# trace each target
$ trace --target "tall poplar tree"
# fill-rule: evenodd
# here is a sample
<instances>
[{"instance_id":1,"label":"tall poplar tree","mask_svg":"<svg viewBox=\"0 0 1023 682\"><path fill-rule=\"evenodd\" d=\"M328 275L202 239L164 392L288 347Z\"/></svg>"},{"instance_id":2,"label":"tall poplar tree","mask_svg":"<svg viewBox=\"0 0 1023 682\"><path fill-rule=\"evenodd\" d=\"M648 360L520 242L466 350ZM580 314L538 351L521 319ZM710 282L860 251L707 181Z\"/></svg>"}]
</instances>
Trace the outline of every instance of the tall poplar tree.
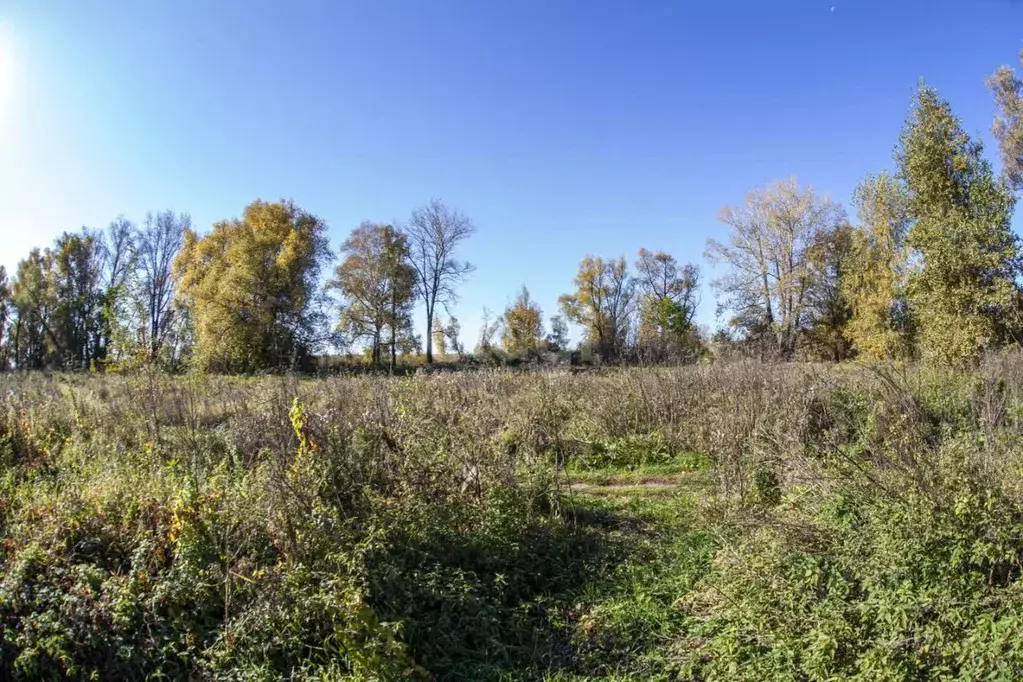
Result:
<instances>
[{"instance_id":1,"label":"tall poplar tree","mask_svg":"<svg viewBox=\"0 0 1023 682\"><path fill-rule=\"evenodd\" d=\"M910 301L919 321L920 345L923 354L954 363L974 361L984 349L1005 341L1006 330L1011 327L1017 294L1015 279L1019 271L1018 241L1009 225L1015 199L1006 183L997 180L988 161L982 155L982 144L970 138L948 104L933 88L922 85L906 122L896 156L900 179L906 187L912 223L906 241L920 256L920 266L910 277Z\"/></svg>"}]
</instances>

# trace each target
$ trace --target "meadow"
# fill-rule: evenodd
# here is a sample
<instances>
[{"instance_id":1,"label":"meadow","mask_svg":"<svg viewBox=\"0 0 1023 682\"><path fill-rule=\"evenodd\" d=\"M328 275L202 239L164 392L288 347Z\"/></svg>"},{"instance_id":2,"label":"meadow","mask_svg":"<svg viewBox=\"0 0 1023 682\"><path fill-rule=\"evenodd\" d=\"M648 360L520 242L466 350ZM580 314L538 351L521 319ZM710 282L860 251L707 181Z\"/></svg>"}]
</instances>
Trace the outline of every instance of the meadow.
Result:
<instances>
[{"instance_id":1,"label":"meadow","mask_svg":"<svg viewBox=\"0 0 1023 682\"><path fill-rule=\"evenodd\" d=\"M966 371L919 364L906 366L722 363L667 369L482 371L325 377L128 374L5 374L0 381L0 679L353 680L793 680L1014 679L1023 674L1023 581L1023 354L1005 351Z\"/></svg>"}]
</instances>

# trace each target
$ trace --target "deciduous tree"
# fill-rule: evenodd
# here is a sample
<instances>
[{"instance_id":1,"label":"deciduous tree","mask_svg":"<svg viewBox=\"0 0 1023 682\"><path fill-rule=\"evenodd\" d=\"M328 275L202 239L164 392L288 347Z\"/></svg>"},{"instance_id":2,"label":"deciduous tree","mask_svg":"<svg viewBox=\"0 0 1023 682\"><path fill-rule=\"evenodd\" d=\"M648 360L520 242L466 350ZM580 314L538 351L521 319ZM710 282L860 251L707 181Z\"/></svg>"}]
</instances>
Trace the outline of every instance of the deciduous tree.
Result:
<instances>
[{"instance_id":1,"label":"deciduous tree","mask_svg":"<svg viewBox=\"0 0 1023 682\"><path fill-rule=\"evenodd\" d=\"M471 264L458 260L455 255L458 245L472 235L475 229L470 219L461 213L446 206L435 199L413 212L405 229L408 239L411 263L415 271L417 290L425 305L427 334L426 357L428 363L433 362L432 337L433 322L438 304L448 305L457 299L456 288L474 269Z\"/></svg>"},{"instance_id":2,"label":"deciduous tree","mask_svg":"<svg viewBox=\"0 0 1023 682\"><path fill-rule=\"evenodd\" d=\"M514 303L506 309L503 316L502 335L502 346L507 353L528 356L540 351L544 338L543 313L539 306L531 298L528 290L524 285Z\"/></svg>"},{"instance_id":3,"label":"deciduous tree","mask_svg":"<svg viewBox=\"0 0 1023 682\"><path fill-rule=\"evenodd\" d=\"M456 354L460 360L464 358L465 352L465 348L461 338L461 329L459 320L454 316L450 316L446 325L443 326L442 331L446 341L446 348Z\"/></svg>"},{"instance_id":4,"label":"deciduous tree","mask_svg":"<svg viewBox=\"0 0 1023 682\"><path fill-rule=\"evenodd\" d=\"M1003 167L1003 176L1011 187L1016 190L1023 188L1023 80L1019 79L1011 67L1004 65L988 78L987 83L994 96L997 109L992 131L999 145ZM1023 51L1020 51L1020 61L1023 65Z\"/></svg>"},{"instance_id":5,"label":"deciduous tree","mask_svg":"<svg viewBox=\"0 0 1023 682\"><path fill-rule=\"evenodd\" d=\"M550 317L550 332L547 336L546 340L548 349L557 352L567 350L569 341L569 331L568 324L563 315L557 314Z\"/></svg>"},{"instance_id":6,"label":"deciduous tree","mask_svg":"<svg viewBox=\"0 0 1023 682\"><path fill-rule=\"evenodd\" d=\"M336 270L331 286L339 290L344 299L340 325L348 340L368 339L373 364L382 364L383 346L389 346L390 363L393 370L398 344L397 335L410 333L412 304L414 300L414 271L408 261L409 254L406 237L390 225L365 223L356 228L342 246L343 260ZM390 331L388 340L383 337L384 329Z\"/></svg>"},{"instance_id":7,"label":"deciduous tree","mask_svg":"<svg viewBox=\"0 0 1023 682\"><path fill-rule=\"evenodd\" d=\"M827 360L838 362L853 356L853 349L848 327L853 312L843 287L843 282L850 267L853 241L853 227L847 223L841 223L833 230L825 232L811 245L808 258L813 285L808 292L808 327L806 337L805 357L815 360Z\"/></svg>"},{"instance_id":8,"label":"deciduous tree","mask_svg":"<svg viewBox=\"0 0 1023 682\"><path fill-rule=\"evenodd\" d=\"M165 346L172 335L177 313L174 306L176 280L173 262L182 248L186 232L191 232L191 217L187 214L176 214L168 210L154 214L148 213L137 237L138 251L135 286L137 302L142 319L140 326L142 340L149 360L154 361L160 358Z\"/></svg>"},{"instance_id":9,"label":"deciduous tree","mask_svg":"<svg viewBox=\"0 0 1023 682\"><path fill-rule=\"evenodd\" d=\"M921 351L949 362L969 362L987 347L1003 342L1002 331L1008 328L1017 298L1015 279L1019 271L1018 244L1009 224L1014 201L1008 186L996 180L990 165L982 156L982 144L969 138L948 104L931 87L921 86L903 131L896 157L900 179L906 187L912 224L906 242L919 253L921 266L910 277L910 300L919 321Z\"/></svg>"},{"instance_id":10,"label":"deciduous tree","mask_svg":"<svg viewBox=\"0 0 1023 682\"><path fill-rule=\"evenodd\" d=\"M604 261L601 257L586 256L581 263L574 282L577 288L574 293L562 295L558 301L566 318L585 329L587 339L604 359L614 361L623 354L627 346L630 322L635 303L635 284L628 272L627 264L624 257Z\"/></svg>"},{"instance_id":11,"label":"deciduous tree","mask_svg":"<svg viewBox=\"0 0 1023 682\"><path fill-rule=\"evenodd\" d=\"M0 264L0 372L9 368L9 355L12 345L8 335L9 329L8 323L12 312L11 290L5 267Z\"/></svg>"},{"instance_id":12,"label":"deciduous tree","mask_svg":"<svg viewBox=\"0 0 1023 682\"><path fill-rule=\"evenodd\" d=\"M56 345L50 327L54 302L48 276L51 258L49 252L43 252L36 248L31 251L27 257L19 262L15 279L12 285L13 329L12 336L13 350L11 354L17 369L40 369L52 362L52 350Z\"/></svg>"},{"instance_id":13,"label":"deciduous tree","mask_svg":"<svg viewBox=\"0 0 1023 682\"><path fill-rule=\"evenodd\" d=\"M447 350L446 345L446 339L445 328L440 317L436 317L433 321L432 333L433 341L432 339L433 347L439 356L443 358L446 354Z\"/></svg>"},{"instance_id":14,"label":"deciduous tree","mask_svg":"<svg viewBox=\"0 0 1023 682\"><path fill-rule=\"evenodd\" d=\"M490 354L494 349L493 340L501 330L503 319L502 317L494 317L488 307L484 307L478 340L474 352L477 354Z\"/></svg>"},{"instance_id":15,"label":"deciduous tree","mask_svg":"<svg viewBox=\"0 0 1023 682\"><path fill-rule=\"evenodd\" d=\"M708 240L707 257L728 267L728 272L713 284L723 296L722 308L732 312L731 324L744 332L747 339L762 337L767 343L767 349L786 359L792 358L801 335L809 326L808 315L813 287L817 285L810 257L812 247L819 240L833 233L844 221L844 213L839 205L815 193L811 187L801 188L794 178L749 191L744 206L723 208L718 219L730 229L728 241Z\"/></svg>"},{"instance_id":16,"label":"deciduous tree","mask_svg":"<svg viewBox=\"0 0 1023 682\"><path fill-rule=\"evenodd\" d=\"M65 233L56 240L51 254L49 276L54 306L50 322L51 339L57 359L61 366L76 369L88 368L97 355L97 349L93 343L99 338L102 291L100 287L101 261L99 240L90 232L84 230L80 233Z\"/></svg>"},{"instance_id":17,"label":"deciduous tree","mask_svg":"<svg viewBox=\"0 0 1023 682\"><path fill-rule=\"evenodd\" d=\"M847 327L849 339L859 354L869 360L899 359L908 357L912 351L912 322L907 300L909 259L905 241L910 222L908 197L896 178L886 173L866 177L857 187L853 201L858 206L859 224L851 233L849 262L842 272L842 290L852 312Z\"/></svg>"},{"instance_id":18,"label":"deciduous tree","mask_svg":"<svg viewBox=\"0 0 1023 682\"><path fill-rule=\"evenodd\" d=\"M124 217L119 217L110 224L105 232L97 235L100 282L99 323L95 342L97 359L104 362L113 350L115 331L124 323L128 313L126 302L129 296L130 279L135 270L137 253L136 248L136 230L134 225Z\"/></svg>"},{"instance_id":19,"label":"deciduous tree","mask_svg":"<svg viewBox=\"0 0 1023 682\"><path fill-rule=\"evenodd\" d=\"M201 367L242 372L298 366L320 339L324 320L319 319L315 305L321 267L331 258L323 221L287 200L274 203L256 201L245 208L242 218L217 222L210 233L202 238L190 229L185 231L183 247L175 261L175 269L180 279L179 295L190 310L196 333L196 359Z\"/></svg>"},{"instance_id":20,"label":"deciduous tree","mask_svg":"<svg viewBox=\"0 0 1023 682\"><path fill-rule=\"evenodd\" d=\"M696 311L699 281L699 268L693 264L679 264L674 256L664 252L653 252L641 248L635 264L637 291L639 299L639 327L637 337L638 352L643 359L650 362L662 362L668 359L681 360L694 352L695 330L692 323Z\"/></svg>"}]
</instances>

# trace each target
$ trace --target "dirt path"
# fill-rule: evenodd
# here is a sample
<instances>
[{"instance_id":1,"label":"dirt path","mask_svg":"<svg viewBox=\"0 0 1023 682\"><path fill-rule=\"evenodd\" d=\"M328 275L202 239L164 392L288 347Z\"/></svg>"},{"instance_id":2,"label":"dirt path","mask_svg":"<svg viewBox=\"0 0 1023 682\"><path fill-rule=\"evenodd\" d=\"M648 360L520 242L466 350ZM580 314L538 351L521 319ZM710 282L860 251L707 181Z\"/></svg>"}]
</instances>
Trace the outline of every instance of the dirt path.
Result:
<instances>
[{"instance_id":1,"label":"dirt path","mask_svg":"<svg viewBox=\"0 0 1023 682\"><path fill-rule=\"evenodd\" d=\"M576 493L596 495L633 495L638 496L667 494L679 489L679 486L692 477L693 472L683 470L683 472L640 475L625 473L616 473L605 476L568 477L569 491Z\"/></svg>"},{"instance_id":2,"label":"dirt path","mask_svg":"<svg viewBox=\"0 0 1023 682\"><path fill-rule=\"evenodd\" d=\"M653 481L627 482L608 483L604 484L580 482L570 484L570 490L581 492L626 490L631 489L671 489L677 487L677 482L662 481L657 480Z\"/></svg>"}]
</instances>

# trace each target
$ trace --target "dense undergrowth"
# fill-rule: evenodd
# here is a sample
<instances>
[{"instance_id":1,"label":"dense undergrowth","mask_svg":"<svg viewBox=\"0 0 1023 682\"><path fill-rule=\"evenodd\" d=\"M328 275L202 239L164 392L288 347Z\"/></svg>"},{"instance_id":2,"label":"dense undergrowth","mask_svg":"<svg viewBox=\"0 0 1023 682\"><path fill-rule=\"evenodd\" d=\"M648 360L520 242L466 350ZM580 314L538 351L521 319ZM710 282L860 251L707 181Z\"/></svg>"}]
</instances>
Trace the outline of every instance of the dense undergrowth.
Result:
<instances>
[{"instance_id":1,"label":"dense undergrowth","mask_svg":"<svg viewBox=\"0 0 1023 682\"><path fill-rule=\"evenodd\" d=\"M1023 356L993 356L978 371L747 364L581 374L484 372L390 379L370 376L327 379L56 375L6 376L0 382L0 679L779 679L1013 679L1023 674L1023 589L1019 580L1023 547Z\"/></svg>"}]
</instances>

